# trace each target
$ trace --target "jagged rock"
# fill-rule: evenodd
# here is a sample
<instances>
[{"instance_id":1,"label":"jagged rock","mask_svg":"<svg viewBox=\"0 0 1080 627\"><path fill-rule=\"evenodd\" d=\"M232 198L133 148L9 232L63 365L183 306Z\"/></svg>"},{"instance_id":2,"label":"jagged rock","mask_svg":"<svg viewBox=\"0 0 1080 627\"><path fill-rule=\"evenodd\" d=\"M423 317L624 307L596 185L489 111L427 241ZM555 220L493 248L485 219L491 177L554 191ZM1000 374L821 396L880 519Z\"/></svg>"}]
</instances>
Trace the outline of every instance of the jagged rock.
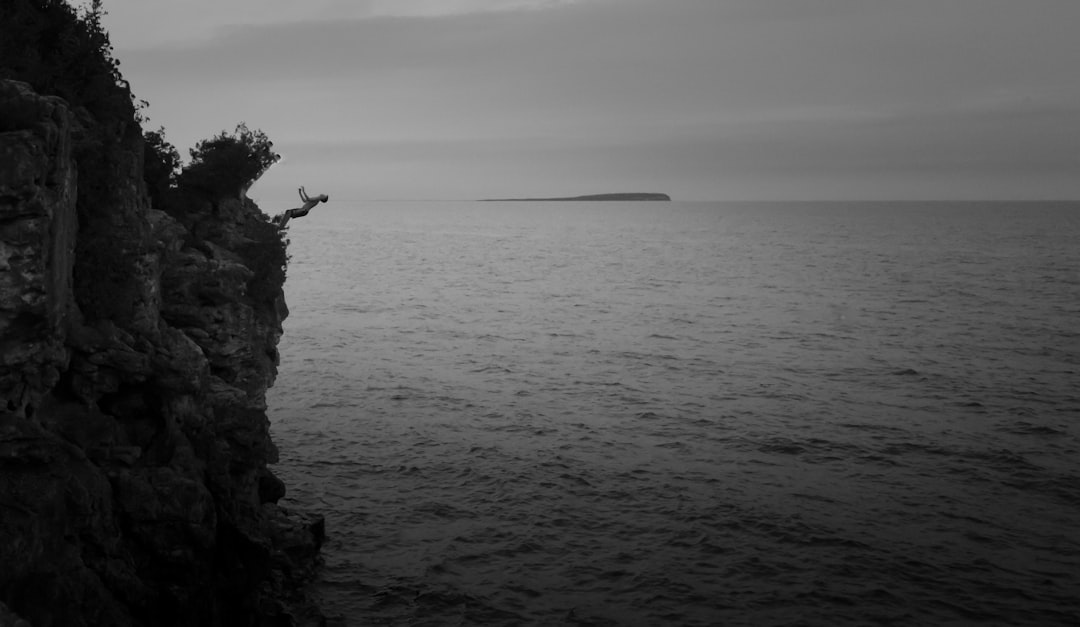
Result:
<instances>
[{"instance_id":1,"label":"jagged rock","mask_svg":"<svg viewBox=\"0 0 1080 627\"><path fill-rule=\"evenodd\" d=\"M192 204L170 213L150 210L141 178L141 139L120 129L101 131L86 110L73 111L59 98L39 96L22 83L0 80L0 511L0 626L27 621L37 627L99 625L322 625L321 615L302 590L314 572L325 531L321 517L289 513L276 505L286 488L266 467L278 458L265 412L265 392L275 379L282 320L287 313L282 294L285 252L278 232L253 202L234 199Z\"/></svg>"},{"instance_id":2,"label":"jagged rock","mask_svg":"<svg viewBox=\"0 0 1080 627\"><path fill-rule=\"evenodd\" d=\"M286 487L283 481L280 479L269 470L265 470L257 474L259 501L264 504L270 503L275 504L286 495Z\"/></svg>"},{"instance_id":3,"label":"jagged rock","mask_svg":"<svg viewBox=\"0 0 1080 627\"><path fill-rule=\"evenodd\" d=\"M63 332L72 303L72 283L73 251L76 238L76 195L77 169L72 154L73 117L61 98L37 96L24 82L0 81L0 398L6 401L0 408L22 415L35 409L40 391L55 385L59 372L66 367L66 353L63 349Z\"/></svg>"},{"instance_id":4,"label":"jagged rock","mask_svg":"<svg viewBox=\"0 0 1080 627\"><path fill-rule=\"evenodd\" d=\"M21 618L10 610L3 602L0 602L0 627L32 627L30 623Z\"/></svg>"},{"instance_id":5,"label":"jagged rock","mask_svg":"<svg viewBox=\"0 0 1080 627\"><path fill-rule=\"evenodd\" d=\"M4 516L0 518L0 561L4 566L0 575L6 600L16 612L36 625L56 625L131 624L130 614L112 595L96 570L101 554L114 548L119 531L113 514L112 493L106 478L78 447L65 441L34 422L10 414L0 420L0 499L3 503Z\"/></svg>"}]
</instances>

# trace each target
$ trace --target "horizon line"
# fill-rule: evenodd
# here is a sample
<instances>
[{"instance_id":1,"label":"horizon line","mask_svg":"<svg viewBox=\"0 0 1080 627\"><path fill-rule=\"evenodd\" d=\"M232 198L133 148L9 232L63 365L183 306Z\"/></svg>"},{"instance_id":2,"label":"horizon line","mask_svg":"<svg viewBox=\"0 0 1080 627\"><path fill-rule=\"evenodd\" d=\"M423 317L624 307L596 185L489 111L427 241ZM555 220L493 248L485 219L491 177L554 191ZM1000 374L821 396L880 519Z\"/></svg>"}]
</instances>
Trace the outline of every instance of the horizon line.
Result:
<instances>
[{"instance_id":1,"label":"horizon line","mask_svg":"<svg viewBox=\"0 0 1080 627\"><path fill-rule=\"evenodd\" d=\"M670 202L695 203L848 203L856 204L883 203L998 203L1080 203L1080 198L1058 198L1044 199L1034 198L988 199L973 198L967 199L935 198L911 199L680 199L672 197ZM525 199L505 198L494 199L488 198L406 198L397 197L393 198L337 198L336 202L507 202L515 202ZM527 199L533 201L566 202L560 199ZM656 201L642 200L627 200L617 202L639 202L656 204ZM275 202L294 202L292 201L273 201L269 198L261 199L254 195L256 202L263 200ZM583 200L579 202L595 202L597 201Z\"/></svg>"}]
</instances>

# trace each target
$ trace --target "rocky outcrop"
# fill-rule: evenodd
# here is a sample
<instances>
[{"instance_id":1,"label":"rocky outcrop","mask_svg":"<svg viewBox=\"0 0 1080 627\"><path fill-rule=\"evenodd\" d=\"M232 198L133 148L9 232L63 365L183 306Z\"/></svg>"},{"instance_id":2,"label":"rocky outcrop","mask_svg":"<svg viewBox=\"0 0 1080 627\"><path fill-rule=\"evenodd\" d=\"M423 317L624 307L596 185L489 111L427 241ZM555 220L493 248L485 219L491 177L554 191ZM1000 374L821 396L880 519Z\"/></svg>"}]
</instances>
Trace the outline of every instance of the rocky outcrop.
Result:
<instances>
[{"instance_id":1,"label":"rocky outcrop","mask_svg":"<svg viewBox=\"0 0 1080 627\"><path fill-rule=\"evenodd\" d=\"M34 405L34 394L55 384L66 359L62 340L73 293L71 281L76 227L76 194L77 172L72 156L72 117L61 99L38 97L19 84L7 83L0 90L0 265L0 385L8 411L23 413L27 405Z\"/></svg>"},{"instance_id":2,"label":"rocky outcrop","mask_svg":"<svg viewBox=\"0 0 1080 627\"><path fill-rule=\"evenodd\" d=\"M73 111L60 98L40 96L22 82L0 82L0 624L65 625L267 625L321 624L321 617L302 592L313 573L323 535L322 518L287 512L276 504L285 488L267 468L278 456L268 432L264 394L275 378L282 319L288 314L283 299L285 243L252 201L191 199L165 212L150 208L142 181L141 136L121 129L101 131L84 111Z\"/></svg>"}]
</instances>

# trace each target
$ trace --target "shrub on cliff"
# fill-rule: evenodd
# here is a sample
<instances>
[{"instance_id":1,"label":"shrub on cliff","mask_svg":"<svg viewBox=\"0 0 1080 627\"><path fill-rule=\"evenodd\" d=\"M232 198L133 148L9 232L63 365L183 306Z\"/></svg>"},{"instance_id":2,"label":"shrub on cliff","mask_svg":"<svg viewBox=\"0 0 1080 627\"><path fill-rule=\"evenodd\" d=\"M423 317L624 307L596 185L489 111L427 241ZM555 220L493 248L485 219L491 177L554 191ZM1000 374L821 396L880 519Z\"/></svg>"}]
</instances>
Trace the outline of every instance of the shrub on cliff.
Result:
<instances>
[{"instance_id":1,"label":"shrub on cliff","mask_svg":"<svg viewBox=\"0 0 1080 627\"><path fill-rule=\"evenodd\" d=\"M190 150L191 162L180 171L178 183L181 188L197 192L212 198L235 197L244 195L249 187L272 165L280 158L273 151L273 144L262 130L249 130L245 123L240 123L232 134L225 131L210 139L201 141Z\"/></svg>"},{"instance_id":2,"label":"shrub on cliff","mask_svg":"<svg viewBox=\"0 0 1080 627\"><path fill-rule=\"evenodd\" d=\"M157 130L144 132L144 178L149 195L155 208L162 208L165 202L165 197L169 190L175 186L181 162L179 153L173 145L165 140L163 126Z\"/></svg>"},{"instance_id":3,"label":"shrub on cliff","mask_svg":"<svg viewBox=\"0 0 1080 627\"><path fill-rule=\"evenodd\" d=\"M123 79L108 36L101 23L104 12L100 0L93 0L79 12L63 0L1 0L0 5L0 77L27 82L39 93L60 96L76 107L83 106L101 123L119 122L122 126L135 119L136 105L128 83Z\"/></svg>"}]
</instances>

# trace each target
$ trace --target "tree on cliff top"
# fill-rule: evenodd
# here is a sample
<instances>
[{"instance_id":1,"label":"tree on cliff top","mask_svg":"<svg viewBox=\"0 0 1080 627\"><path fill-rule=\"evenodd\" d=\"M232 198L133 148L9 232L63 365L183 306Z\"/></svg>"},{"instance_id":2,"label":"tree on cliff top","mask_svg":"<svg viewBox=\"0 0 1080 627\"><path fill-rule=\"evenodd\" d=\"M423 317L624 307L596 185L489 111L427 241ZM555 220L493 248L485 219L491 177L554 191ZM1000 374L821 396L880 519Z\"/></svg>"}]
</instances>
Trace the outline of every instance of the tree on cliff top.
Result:
<instances>
[{"instance_id":1,"label":"tree on cliff top","mask_svg":"<svg viewBox=\"0 0 1080 627\"><path fill-rule=\"evenodd\" d=\"M195 148L190 149L191 161L182 170L178 179L179 186L214 198L243 196L251 185L271 166L281 157L273 152L273 144L262 130L249 130L245 123L240 123L232 134L225 131L210 139L200 141Z\"/></svg>"},{"instance_id":2,"label":"tree on cliff top","mask_svg":"<svg viewBox=\"0 0 1080 627\"><path fill-rule=\"evenodd\" d=\"M85 107L100 123L108 125L134 126L137 106L129 86L120 73L119 63L113 56L113 48L101 21L105 13L99 0L93 0L79 12L63 0L1 0L0 5L0 77L27 82L39 93L60 96L76 107Z\"/></svg>"}]
</instances>

